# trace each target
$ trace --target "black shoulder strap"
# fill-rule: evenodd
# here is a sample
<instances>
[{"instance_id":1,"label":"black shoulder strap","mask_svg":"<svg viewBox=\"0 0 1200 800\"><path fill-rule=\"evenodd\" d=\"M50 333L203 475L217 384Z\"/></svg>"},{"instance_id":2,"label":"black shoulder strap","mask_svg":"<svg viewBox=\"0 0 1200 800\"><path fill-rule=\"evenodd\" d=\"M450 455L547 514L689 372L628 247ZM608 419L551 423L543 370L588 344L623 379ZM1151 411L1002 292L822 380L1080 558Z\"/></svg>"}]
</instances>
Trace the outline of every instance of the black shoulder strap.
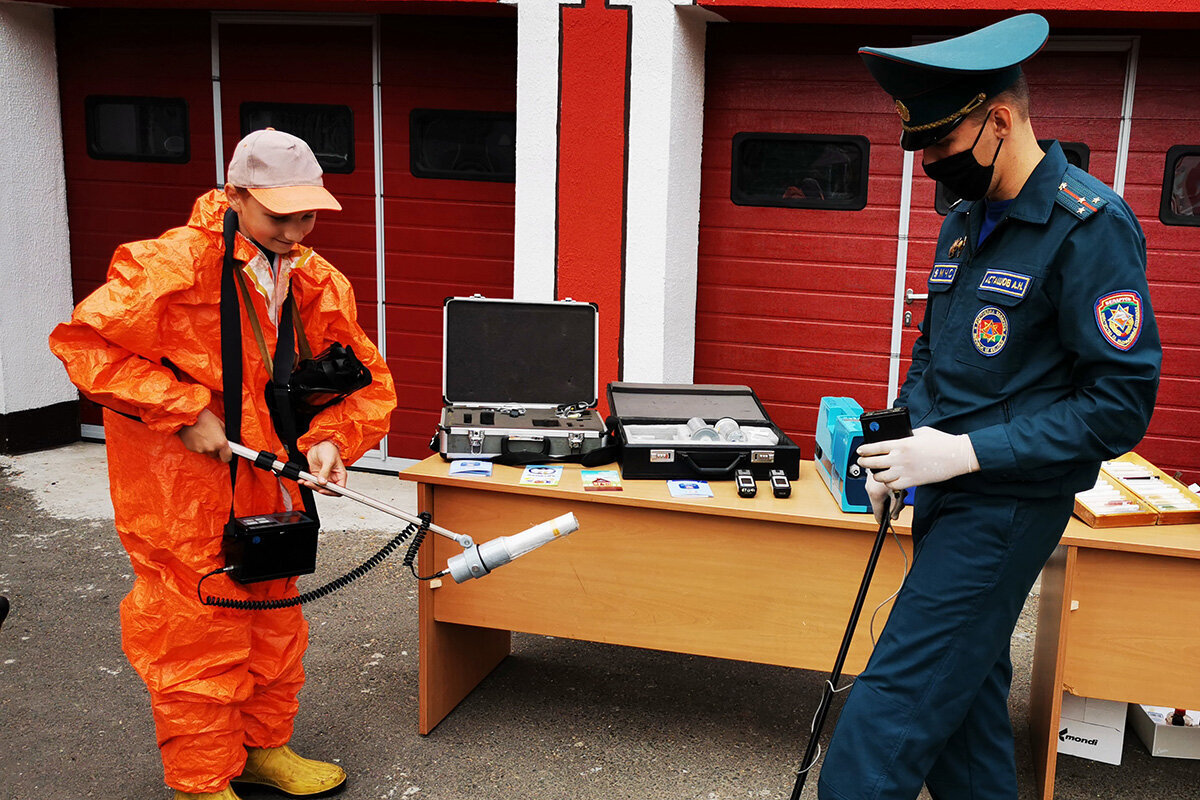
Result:
<instances>
[{"instance_id":1,"label":"black shoulder strap","mask_svg":"<svg viewBox=\"0 0 1200 800\"><path fill-rule=\"evenodd\" d=\"M224 217L224 257L220 301L221 345L223 396L225 419L225 433L228 440L241 442L240 428L242 408L242 359L240 315L235 282L235 271L238 267L234 257L235 234L238 228L238 218L234 209L228 208ZM238 457L234 456L229 463L231 485L235 493ZM233 506L231 502L230 521L234 516Z\"/></svg>"},{"instance_id":2,"label":"black shoulder strap","mask_svg":"<svg viewBox=\"0 0 1200 800\"><path fill-rule=\"evenodd\" d=\"M242 392L242 344L240 310L235 277L238 265L234 257L235 235L238 228L238 215L231 208L226 211L224 219L224 239L225 251L220 304L222 367L226 439L241 441ZM280 314L280 323L273 367L274 373L267 388L275 401L271 420L287 450L290 462L302 469L307 468L307 462L299 456L298 437L287 391L288 381L294 361L294 338L291 294L290 290ZM319 517L311 490L301 485L300 490L306 513L319 524ZM238 457L234 457L230 463L231 485L235 492ZM231 504L230 521L235 517Z\"/></svg>"}]
</instances>

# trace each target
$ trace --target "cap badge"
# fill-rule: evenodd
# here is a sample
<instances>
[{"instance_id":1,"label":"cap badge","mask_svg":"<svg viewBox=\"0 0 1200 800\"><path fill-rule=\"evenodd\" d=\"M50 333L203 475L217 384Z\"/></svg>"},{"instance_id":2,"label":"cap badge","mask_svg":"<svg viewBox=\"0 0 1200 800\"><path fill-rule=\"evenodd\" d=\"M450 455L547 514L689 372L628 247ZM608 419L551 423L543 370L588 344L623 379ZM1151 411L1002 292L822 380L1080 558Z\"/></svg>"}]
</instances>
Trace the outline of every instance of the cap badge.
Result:
<instances>
[{"instance_id":1,"label":"cap badge","mask_svg":"<svg viewBox=\"0 0 1200 800\"><path fill-rule=\"evenodd\" d=\"M908 108L901 100L897 99L895 102L895 108L903 123L907 123L911 120L911 115Z\"/></svg>"}]
</instances>

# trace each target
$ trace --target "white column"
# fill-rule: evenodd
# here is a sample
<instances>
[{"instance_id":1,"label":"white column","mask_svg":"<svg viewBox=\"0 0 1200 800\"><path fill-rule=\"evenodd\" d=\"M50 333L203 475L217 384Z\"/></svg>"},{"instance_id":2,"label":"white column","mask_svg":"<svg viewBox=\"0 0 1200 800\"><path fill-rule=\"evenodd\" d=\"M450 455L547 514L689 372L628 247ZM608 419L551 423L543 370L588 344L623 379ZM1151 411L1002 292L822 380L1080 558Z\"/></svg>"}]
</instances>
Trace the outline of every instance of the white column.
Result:
<instances>
[{"instance_id":1,"label":"white column","mask_svg":"<svg viewBox=\"0 0 1200 800\"><path fill-rule=\"evenodd\" d=\"M75 400L78 396L57 359L48 351L47 338L54 325L68 317L73 306L53 10L45 6L0 3L0 130L5 131L0 153L0 414L31 410Z\"/></svg>"},{"instance_id":2,"label":"white column","mask_svg":"<svg viewBox=\"0 0 1200 800\"><path fill-rule=\"evenodd\" d=\"M706 23L721 17L696 7L667 0L628 0L633 15L628 145L626 278L624 300L623 378L626 382L692 382L695 340L696 273L703 120Z\"/></svg>"},{"instance_id":3,"label":"white column","mask_svg":"<svg viewBox=\"0 0 1200 800\"><path fill-rule=\"evenodd\" d=\"M521 0L517 3L518 23L516 173L513 294L515 299L540 302L554 300L556 253L556 201L559 87L559 2L555 0Z\"/></svg>"}]
</instances>

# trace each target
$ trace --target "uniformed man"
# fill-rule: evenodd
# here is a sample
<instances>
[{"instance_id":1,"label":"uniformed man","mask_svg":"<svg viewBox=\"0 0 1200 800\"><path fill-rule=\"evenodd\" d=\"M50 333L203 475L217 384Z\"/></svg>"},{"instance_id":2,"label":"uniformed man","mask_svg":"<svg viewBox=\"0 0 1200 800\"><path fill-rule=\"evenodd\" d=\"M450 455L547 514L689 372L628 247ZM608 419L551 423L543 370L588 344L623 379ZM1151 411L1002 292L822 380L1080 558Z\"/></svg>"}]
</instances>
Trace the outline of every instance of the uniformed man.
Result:
<instances>
[{"instance_id":1,"label":"uniformed man","mask_svg":"<svg viewBox=\"0 0 1200 800\"><path fill-rule=\"evenodd\" d=\"M909 408L915 435L859 448L862 465L882 470L867 484L878 516L887 493L916 485L913 565L872 657L849 695L820 772L819 797L825 800L914 800L925 783L935 800L1014 800L1018 797L1007 699L1011 676L1009 641L1025 598L1068 521L1075 493L1094 485L1100 462L1133 448L1147 429L1157 390L1162 351L1147 287L1145 239L1134 215L1122 199L1099 180L1068 164L1057 142L1042 152L1030 123L1028 91L1019 65L1042 48L1050 30L1042 16L1024 14L954 39L911 47L860 49L873 78L893 97L902 124L901 147L920 152L925 172L963 198L944 220L928 279L929 299L911 367L895 403Z\"/></svg>"}]
</instances>

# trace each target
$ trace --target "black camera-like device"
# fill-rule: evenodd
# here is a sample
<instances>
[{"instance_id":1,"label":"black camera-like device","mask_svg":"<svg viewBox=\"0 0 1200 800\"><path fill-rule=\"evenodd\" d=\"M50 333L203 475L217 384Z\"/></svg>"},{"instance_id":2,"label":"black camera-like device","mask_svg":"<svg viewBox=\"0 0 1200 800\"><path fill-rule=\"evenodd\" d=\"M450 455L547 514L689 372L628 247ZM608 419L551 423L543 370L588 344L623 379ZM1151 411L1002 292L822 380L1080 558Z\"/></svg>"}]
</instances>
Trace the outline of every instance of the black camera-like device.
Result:
<instances>
[{"instance_id":1,"label":"black camera-like device","mask_svg":"<svg viewBox=\"0 0 1200 800\"><path fill-rule=\"evenodd\" d=\"M314 573L315 569L319 524L301 511L288 511L234 518L228 527L224 540L226 564L231 568L229 575L235 581L245 584Z\"/></svg>"},{"instance_id":2,"label":"black camera-like device","mask_svg":"<svg viewBox=\"0 0 1200 800\"><path fill-rule=\"evenodd\" d=\"M912 431L908 407L901 406L863 413L860 418L864 443L872 443L912 437ZM877 469L872 469L872 473L877 473L883 470Z\"/></svg>"}]
</instances>

